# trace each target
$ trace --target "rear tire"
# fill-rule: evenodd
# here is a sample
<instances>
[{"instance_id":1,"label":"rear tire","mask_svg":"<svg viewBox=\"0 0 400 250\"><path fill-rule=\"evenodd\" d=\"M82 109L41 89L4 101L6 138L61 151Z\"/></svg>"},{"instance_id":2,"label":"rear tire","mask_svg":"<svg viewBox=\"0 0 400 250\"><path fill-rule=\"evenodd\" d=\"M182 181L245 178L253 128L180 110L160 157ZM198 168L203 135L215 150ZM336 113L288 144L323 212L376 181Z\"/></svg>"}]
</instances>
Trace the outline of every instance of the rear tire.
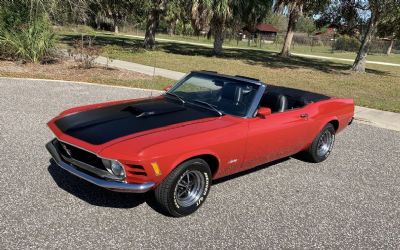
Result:
<instances>
[{"instance_id":1,"label":"rear tire","mask_svg":"<svg viewBox=\"0 0 400 250\"><path fill-rule=\"evenodd\" d=\"M332 151L335 139L335 131L336 133L334 126L330 123L328 123L321 131L314 140L313 142L305 153L308 160L312 162L318 163L323 161L327 159L331 152Z\"/></svg>"},{"instance_id":2,"label":"rear tire","mask_svg":"<svg viewBox=\"0 0 400 250\"><path fill-rule=\"evenodd\" d=\"M165 212L174 217L182 217L193 213L203 204L207 197L211 186L211 173L209 165L203 159L197 158L195 159L189 160L181 164L170 173L167 177L155 190L155 197L158 204L162 207Z\"/></svg>"}]
</instances>

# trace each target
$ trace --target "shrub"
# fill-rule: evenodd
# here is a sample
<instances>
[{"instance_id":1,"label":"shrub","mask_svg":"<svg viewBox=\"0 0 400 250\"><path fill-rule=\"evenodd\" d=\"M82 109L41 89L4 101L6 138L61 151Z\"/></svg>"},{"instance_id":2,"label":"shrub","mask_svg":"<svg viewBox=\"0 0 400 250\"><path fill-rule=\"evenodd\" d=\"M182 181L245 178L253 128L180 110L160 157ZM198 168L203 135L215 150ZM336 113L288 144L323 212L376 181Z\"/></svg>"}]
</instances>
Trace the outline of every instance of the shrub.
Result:
<instances>
[{"instance_id":1,"label":"shrub","mask_svg":"<svg viewBox=\"0 0 400 250\"><path fill-rule=\"evenodd\" d=\"M55 36L51 29L49 18L45 13L37 10L31 11L30 6L26 1L9 1L8 3L1 6L0 13L0 52L3 57L14 59L18 59L35 62L39 62L49 56L51 50L55 45Z\"/></svg>"},{"instance_id":2,"label":"shrub","mask_svg":"<svg viewBox=\"0 0 400 250\"><path fill-rule=\"evenodd\" d=\"M308 34L302 33L295 33L293 37L293 44L300 45L311 45L312 41L312 38L307 35Z\"/></svg>"},{"instance_id":3,"label":"shrub","mask_svg":"<svg viewBox=\"0 0 400 250\"><path fill-rule=\"evenodd\" d=\"M370 44L369 53L378 53L382 54L386 53L386 51L390 43L390 41L378 39L374 39Z\"/></svg>"},{"instance_id":4,"label":"shrub","mask_svg":"<svg viewBox=\"0 0 400 250\"><path fill-rule=\"evenodd\" d=\"M353 52L357 52L359 49L361 45L360 41L357 39L353 37L350 37L346 35L342 36L341 36L335 40L334 44L334 48L335 50L339 50Z\"/></svg>"},{"instance_id":5,"label":"shrub","mask_svg":"<svg viewBox=\"0 0 400 250\"><path fill-rule=\"evenodd\" d=\"M78 64L79 69L80 68L89 69L93 67L95 65L95 61L97 57L98 57L100 53L100 49L97 47L93 46L93 44L95 37L89 36L83 36L82 34L82 39L76 40L74 41L73 45L73 49L70 53Z\"/></svg>"}]
</instances>

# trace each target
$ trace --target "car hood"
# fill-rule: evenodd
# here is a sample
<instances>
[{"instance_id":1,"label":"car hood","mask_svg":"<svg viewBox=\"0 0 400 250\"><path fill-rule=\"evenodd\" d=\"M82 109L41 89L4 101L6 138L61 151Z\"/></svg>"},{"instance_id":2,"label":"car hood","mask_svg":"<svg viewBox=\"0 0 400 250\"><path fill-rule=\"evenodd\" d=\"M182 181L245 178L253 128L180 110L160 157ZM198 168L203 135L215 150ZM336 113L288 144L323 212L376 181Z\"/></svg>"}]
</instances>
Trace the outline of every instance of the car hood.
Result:
<instances>
[{"instance_id":1,"label":"car hood","mask_svg":"<svg viewBox=\"0 0 400 250\"><path fill-rule=\"evenodd\" d=\"M206 109L190 107L189 105L184 105L174 100L163 97L158 98L148 99L138 101L134 101L98 108L76 113L69 114L56 120L54 123L62 133L92 145L100 145L105 144L117 139L124 138L128 139L149 132L165 129L175 125L195 123L204 119L211 118L216 118L218 115L214 112Z\"/></svg>"}]
</instances>

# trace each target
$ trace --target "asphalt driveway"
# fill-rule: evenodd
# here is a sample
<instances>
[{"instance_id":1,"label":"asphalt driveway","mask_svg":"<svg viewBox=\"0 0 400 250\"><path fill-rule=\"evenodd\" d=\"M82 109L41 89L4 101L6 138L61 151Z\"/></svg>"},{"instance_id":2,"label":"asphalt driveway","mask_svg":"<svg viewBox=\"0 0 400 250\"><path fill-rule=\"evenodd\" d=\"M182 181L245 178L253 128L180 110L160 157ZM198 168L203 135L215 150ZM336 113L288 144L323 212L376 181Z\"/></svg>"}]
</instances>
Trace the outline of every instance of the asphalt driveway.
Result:
<instances>
[{"instance_id":1,"label":"asphalt driveway","mask_svg":"<svg viewBox=\"0 0 400 250\"><path fill-rule=\"evenodd\" d=\"M103 101L144 96L150 93L132 89L70 83L0 79L0 249L40 248L75 249L148 248L167 249L198 248L250 248L254 249L275 248L350 248L391 249L400 248L400 133L356 123L337 137L335 148L329 159L322 164L310 164L291 158L260 167L255 171L220 181L212 187L208 200L198 212L191 216L177 219L164 216L158 212L151 196L113 193L96 187L68 174L49 162L50 158L43 145L53 137L45 123L64 109L78 105Z\"/></svg>"}]
</instances>

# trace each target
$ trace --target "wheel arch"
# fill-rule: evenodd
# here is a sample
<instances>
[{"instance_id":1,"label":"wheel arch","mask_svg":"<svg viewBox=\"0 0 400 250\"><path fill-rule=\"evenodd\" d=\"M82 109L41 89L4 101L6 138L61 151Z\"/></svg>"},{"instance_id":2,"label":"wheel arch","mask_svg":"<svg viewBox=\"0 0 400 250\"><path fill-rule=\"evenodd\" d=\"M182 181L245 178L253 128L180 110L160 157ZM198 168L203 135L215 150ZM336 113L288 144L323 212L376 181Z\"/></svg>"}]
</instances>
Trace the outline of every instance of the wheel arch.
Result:
<instances>
[{"instance_id":1,"label":"wheel arch","mask_svg":"<svg viewBox=\"0 0 400 250\"><path fill-rule=\"evenodd\" d=\"M332 124L334 126L335 132L337 132L339 128L339 120L335 118L335 119L330 120L327 124Z\"/></svg>"},{"instance_id":2,"label":"wheel arch","mask_svg":"<svg viewBox=\"0 0 400 250\"><path fill-rule=\"evenodd\" d=\"M175 168L181 164L189 160L191 160L197 158L203 159L203 160L207 162L207 163L210 167L211 172L213 177L215 176L219 169L220 163L220 161L218 157L214 154L207 152L208 153L203 152L205 153L200 153L189 155L191 156L186 156L181 158L177 161L175 163L173 168Z\"/></svg>"},{"instance_id":3,"label":"wheel arch","mask_svg":"<svg viewBox=\"0 0 400 250\"><path fill-rule=\"evenodd\" d=\"M319 124L317 128L318 128L317 133L314 137L323 129L326 125L331 124L334 126L335 132L338 132L340 128L339 118L338 120L338 118L334 116L335 117L331 117L320 120Z\"/></svg>"}]
</instances>

